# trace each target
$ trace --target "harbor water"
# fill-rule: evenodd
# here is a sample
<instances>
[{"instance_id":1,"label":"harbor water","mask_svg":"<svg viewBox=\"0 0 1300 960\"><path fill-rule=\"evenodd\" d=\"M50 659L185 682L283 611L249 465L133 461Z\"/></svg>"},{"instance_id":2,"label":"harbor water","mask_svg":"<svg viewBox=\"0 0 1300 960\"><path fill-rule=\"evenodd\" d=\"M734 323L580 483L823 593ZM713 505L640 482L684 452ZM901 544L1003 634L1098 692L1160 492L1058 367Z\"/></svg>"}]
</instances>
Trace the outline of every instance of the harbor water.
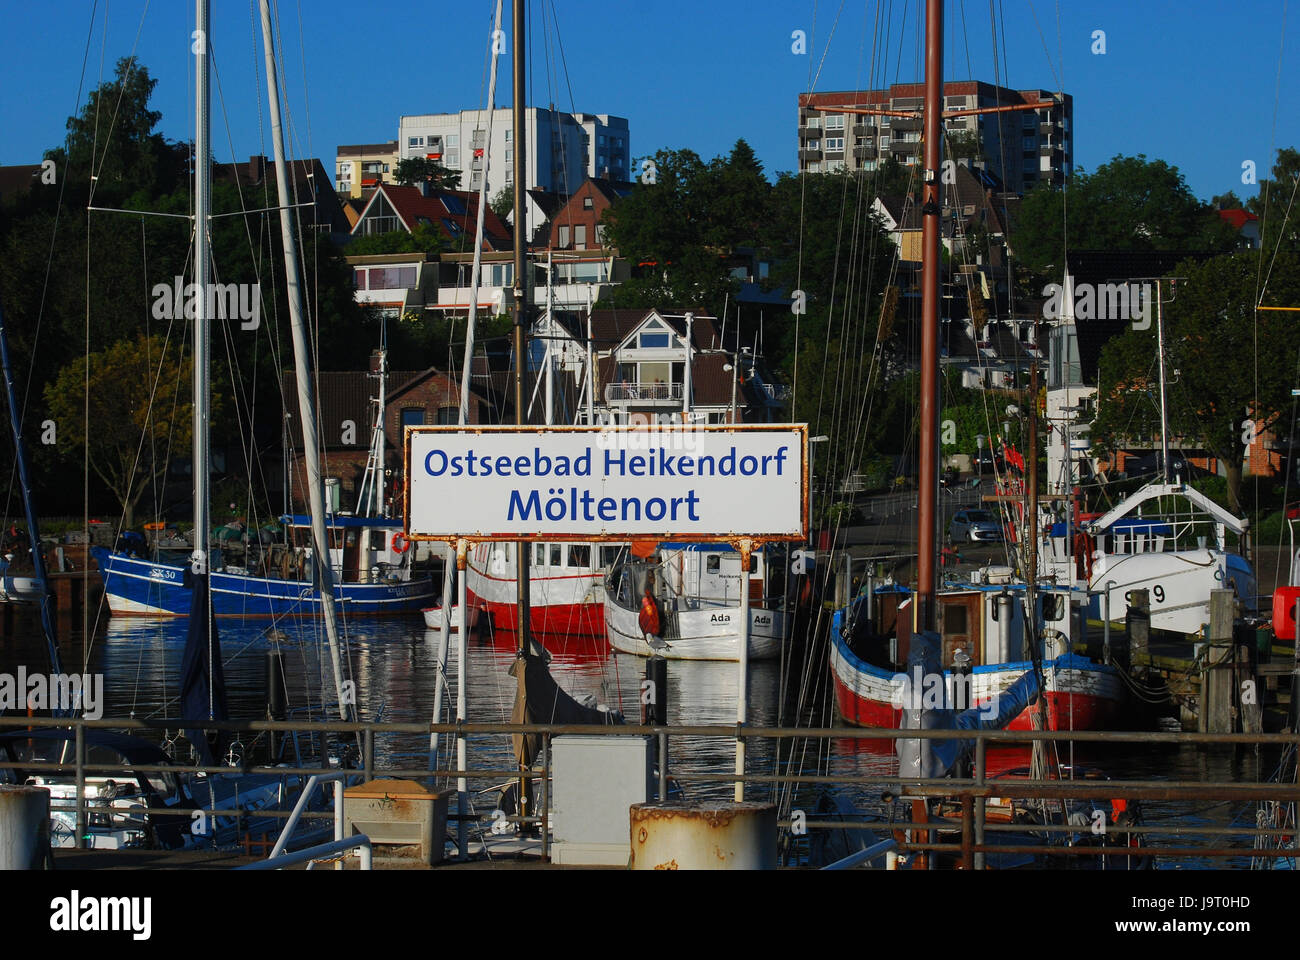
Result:
<instances>
[{"instance_id":1,"label":"harbor water","mask_svg":"<svg viewBox=\"0 0 1300 960\"><path fill-rule=\"evenodd\" d=\"M180 679L186 627L184 619L108 618L85 644L76 624L63 620L59 629L65 670L104 674L104 717L155 719L179 716ZM429 723L433 714L439 635L414 617L346 622L348 678L353 680L361 719ZM290 711L330 717L321 704L334 701L328 651L319 621L284 619L277 622L222 620L219 624L231 718L263 719L265 655L277 647L284 656ZM1253 782L1267 778L1278 758L1246 748L1116 744L1061 747L1060 760L1113 779ZM645 659L612 651L602 638L546 639L554 679L572 696L619 711L631 722L640 722ZM836 726L825 671L805 671L801 664L764 661L749 665L749 722L754 725ZM749 771L884 777L897 773L897 762L887 741L840 739L792 741L779 759L771 741L752 741L747 749ZM668 667L669 724L735 724L738 681L736 663L673 660ZM467 648L467 703L470 722L510 722L516 684L508 671L515 658L513 635L471 636ZM1147 825L1254 827L1254 803L1164 801L1143 807ZM48 657L37 620L29 612L9 607L0 630L0 672L45 670ZM725 738L673 738L670 773L728 776L734 767L734 740ZM1239 846L1243 857L1226 863L1208 858L1158 863L1165 868L1247 867L1252 842L1249 834L1192 838L1171 833L1150 838L1152 846ZM424 767L428 758L428 736L385 734L376 736L375 770ZM470 737L469 764L472 769L509 769L514 763L508 735ZM858 810L877 817L887 815L880 788L862 785L838 791ZM503 782L471 781L473 811L486 818L495 807ZM444 721L455 716L456 636L452 635L444 684ZM682 786L689 797L717 800L731 797L732 783L689 781ZM990 771L1029 765L1028 749L990 751ZM820 788L801 784L785 809L815 809ZM777 785L757 782L747 787L747 800L781 801ZM454 767L454 746L446 746L439 766Z\"/></svg>"}]
</instances>

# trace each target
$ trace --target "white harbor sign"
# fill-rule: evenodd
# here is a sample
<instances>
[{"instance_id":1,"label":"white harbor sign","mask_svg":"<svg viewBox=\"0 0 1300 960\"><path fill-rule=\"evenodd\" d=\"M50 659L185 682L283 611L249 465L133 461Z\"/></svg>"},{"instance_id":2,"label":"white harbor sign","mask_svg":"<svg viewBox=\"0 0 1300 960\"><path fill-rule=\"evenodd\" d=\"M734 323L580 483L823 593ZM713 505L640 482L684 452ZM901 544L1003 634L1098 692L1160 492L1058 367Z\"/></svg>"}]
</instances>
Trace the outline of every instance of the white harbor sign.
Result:
<instances>
[{"instance_id":1,"label":"white harbor sign","mask_svg":"<svg viewBox=\"0 0 1300 960\"><path fill-rule=\"evenodd\" d=\"M406 434L406 530L411 539L451 540L538 539L596 540L652 537L664 540L800 540L807 537L807 425L704 426L662 425L643 427L409 427Z\"/></svg>"}]
</instances>

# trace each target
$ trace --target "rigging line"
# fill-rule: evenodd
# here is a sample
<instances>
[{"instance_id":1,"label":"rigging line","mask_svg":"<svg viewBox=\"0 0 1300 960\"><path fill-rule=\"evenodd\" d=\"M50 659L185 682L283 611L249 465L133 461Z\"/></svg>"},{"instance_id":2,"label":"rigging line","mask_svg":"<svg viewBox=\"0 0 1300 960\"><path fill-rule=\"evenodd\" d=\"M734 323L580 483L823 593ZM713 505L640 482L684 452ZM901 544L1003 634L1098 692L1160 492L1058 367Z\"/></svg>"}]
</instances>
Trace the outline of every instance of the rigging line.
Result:
<instances>
[{"instance_id":1,"label":"rigging line","mask_svg":"<svg viewBox=\"0 0 1300 960\"><path fill-rule=\"evenodd\" d=\"M1270 136L1269 154L1270 160L1276 151L1276 138L1277 116L1280 100L1286 20L1287 2L1283 2L1283 21L1279 44L1279 54L1277 76L1275 83L1275 96ZM1264 186L1263 211L1260 222L1261 252L1260 270L1262 268L1263 244L1267 235L1266 230L1270 205L1269 202L1273 178L1267 178ZM1261 282L1257 271L1255 303L1260 303ZM1279 232L1278 243L1273 258L1281 248L1285 226L1284 220L1283 230ZM1296 184L1300 184L1299 176ZM1293 190L1292 199L1295 195Z\"/></svg>"},{"instance_id":2,"label":"rigging line","mask_svg":"<svg viewBox=\"0 0 1300 960\"><path fill-rule=\"evenodd\" d=\"M37 313L29 360L27 379L24 389L20 420L25 417L31 389L46 300L48 295L59 222L69 177L65 175L61 181L51 230L50 243ZM90 27L87 34L80 77L72 115L75 116L80 105L85 83L86 69L94 27L95 11L99 0L95 0L90 17ZM71 158L72 134L70 130L64 140L65 161Z\"/></svg>"},{"instance_id":3,"label":"rigging line","mask_svg":"<svg viewBox=\"0 0 1300 960\"><path fill-rule=\"evenodd\" d=\"M105 137L105 150L97 171L94 162L94 149L92 145L91 172L91 198L93 198L99 174L107 160L110 142L119 112L126 93L126 87L136 63L136 53L151 0L146 0L137 28L128 59L129 65L119 85L118 96ZM107 36L107 5L106 3L105 18L105 40ZM96 113L96 144L98 132L98 107ZM102 58L101 60L101 79L102 77Z\"/></svg>"},{"instance_id":4,"label":"rigging line","mask_svg":"<svg viewBox=\"0 0 1300 960\"><path fill-rule=\"evenodd\" d=\"M1058 90L1063 90L1063 83L1062 76L1057 72L1056 67L1052 60L1049 48L1035 9L1033 0L1026 0L1046 56L1049 68L1053 74L1053 78L1056 82ZM1058 16L1058 32L1059 30L1059 2L1057 6Z\"/></svg>"}]
</instances>

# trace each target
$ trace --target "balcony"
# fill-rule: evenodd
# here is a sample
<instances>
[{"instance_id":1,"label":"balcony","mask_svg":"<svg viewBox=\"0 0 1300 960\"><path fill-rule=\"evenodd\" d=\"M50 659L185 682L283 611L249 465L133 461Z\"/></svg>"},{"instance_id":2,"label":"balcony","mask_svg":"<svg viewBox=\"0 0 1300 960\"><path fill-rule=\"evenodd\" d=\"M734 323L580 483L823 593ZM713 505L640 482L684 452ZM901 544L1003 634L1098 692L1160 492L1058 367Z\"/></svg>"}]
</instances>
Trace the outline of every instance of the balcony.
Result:
<instances>
[{"instance_id":1,"label":"balcony","mask_svg":"<svg viewBox=\"0 0 1300 960\"><path fill-rule=\"evenodd\" d=\"M906 157L918 155L919 142L892 141L889 146L890 154L895 157Z\"/></svg>"},{"instance_id":2,"label":"balcony","mask_svg":"<svg viewBox=\"0 0 1300 960\"><path fill-rule=\"evenodd\" d=\"M822 136L822 130L818 127L801 127L799 130L799 138L801 142L812 140L820 140Z\"/></svg>"},{"instance_id":3,"label":"balcony","mask_svg":"<svg viewBox=\"0 0 1300 960\"><path fill-rule=\"evenodd\" d=\"M801 149L799 152L799 159L802 161L821 161L823 154L822 150L820 148L816 149Z\"/></svg>"},{"instance_id":4,"label":"balcony","mask_svg":"<svg viewBox=\"0 0 1300 960\"><path fill-rule=\"evenodd\" d=\"M680 405L683 397L683 383L645 382L617 382L606 385L605 392L605 402L632 402L675 403Z\"/></svg>"},{"instance_id":5,"label":"balcony","mask_svg":"<svg viewBox=\"0 0 1300 960\"><path fill-rule=\"evenodd\" d=\"M858 145L853 147L853 156L859 160L871 160L876 158L877 154L877 148L873 145Z\"/></svg>"},{"instance_id":6,"label":"balcony","mask_svg":"<svg viewBox=\"0 0 1300 960\"><path fill-rule=\"evenodd\" d=\"M867 136L873 136L876 131L875 124L862 122L853 124L852 129L852 135L856 137Z\"/></svg>"},{"instance_id":7,"label":"balcony","mask_svg":"<svg viewBox=\"0 0 1300 960\"><path fill-rule=\"evenodd\" d=\"M895 117L892 121L892 127L894 130L911 131L918 131L922 129L922 120L919 118L913 118Z\"/></svg>"},{"instance_id":8,"label":"balcony","mask_svg":"<svg viewBox=\"0 0 1300 960\"><path fill-rule=\"evenodd\" d=\"M1058 133L1060 129L1059 124L1055 122L1041 122L1038 129L1041 136L1050 136L1055 133Z\"/></svg>"}]
</instances>

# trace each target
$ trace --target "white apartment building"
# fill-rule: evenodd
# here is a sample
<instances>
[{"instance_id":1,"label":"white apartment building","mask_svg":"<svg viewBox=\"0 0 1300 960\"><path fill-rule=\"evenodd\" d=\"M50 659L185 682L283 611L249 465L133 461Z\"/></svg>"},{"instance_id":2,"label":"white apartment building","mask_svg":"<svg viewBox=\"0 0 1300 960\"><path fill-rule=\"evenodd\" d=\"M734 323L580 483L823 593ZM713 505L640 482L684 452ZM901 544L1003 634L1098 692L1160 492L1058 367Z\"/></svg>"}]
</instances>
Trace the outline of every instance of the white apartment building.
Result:
<instances>
[{"instance_id":1,"label":"white apartment building","mask_svg":"<svg viewBox=\"0 0 1300 960\"><path fill-rule=\"evenodd\" d=\"M570 114L542 108L529 108L525 111L527 186L571 195L589 176L625 180L630 178L630 139L627 119L604 114ZM467 110L454 113L403 116L399 118L398 158L429 158L461 173L460 190L479 191L488 152L488 114L487 110ZM492 116L490 166L486 173L489 198L513 182L514 151L510 109L497 109Z\"/></svg>"}]
</instances>

